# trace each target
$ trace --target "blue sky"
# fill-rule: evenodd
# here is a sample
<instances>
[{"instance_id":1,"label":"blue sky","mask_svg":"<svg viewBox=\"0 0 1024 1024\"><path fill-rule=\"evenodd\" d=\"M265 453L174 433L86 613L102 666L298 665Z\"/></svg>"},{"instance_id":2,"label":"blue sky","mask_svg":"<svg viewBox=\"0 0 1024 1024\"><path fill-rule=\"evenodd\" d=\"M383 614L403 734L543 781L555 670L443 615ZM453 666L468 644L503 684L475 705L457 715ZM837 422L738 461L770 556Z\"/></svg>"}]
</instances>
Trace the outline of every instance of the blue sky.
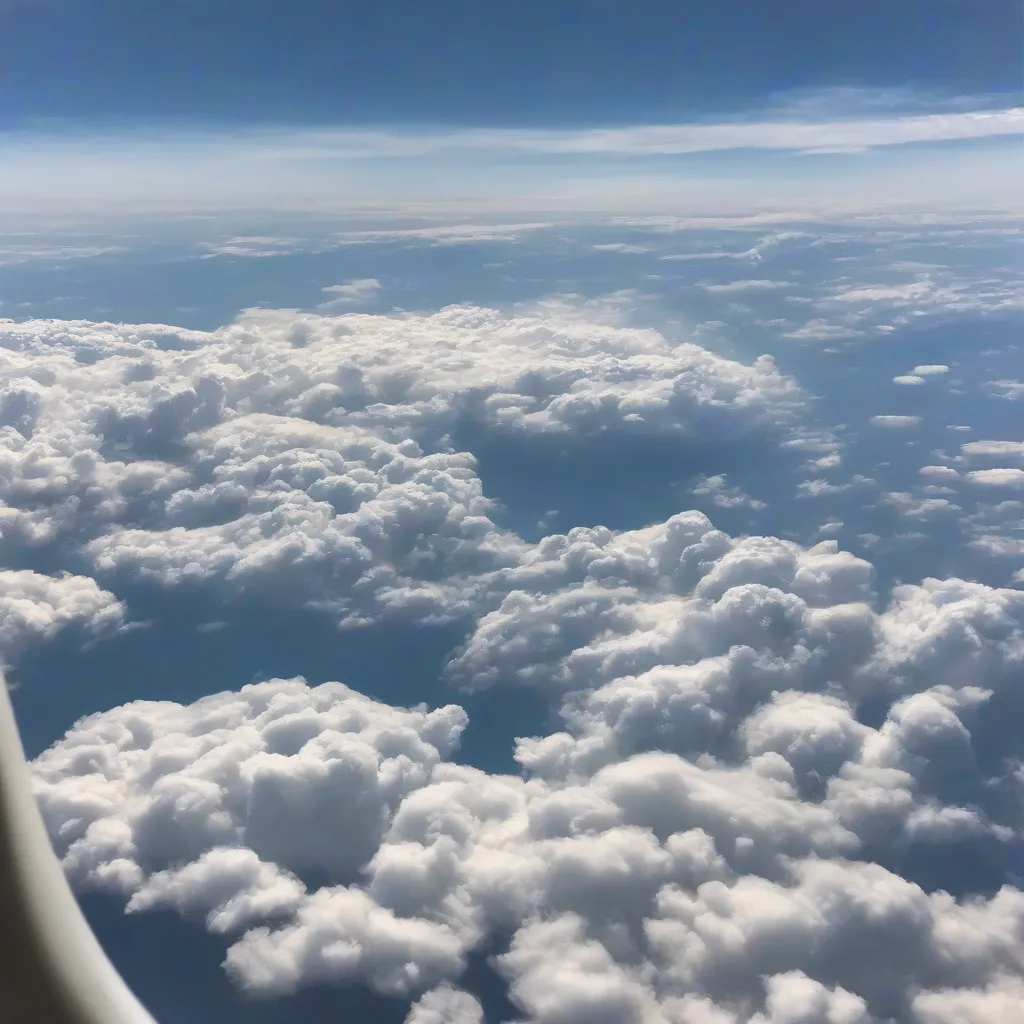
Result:
<instances>
[{"instance_id":1,"label":"blue sky","mask_svg":"<svg viewBox=\"0 0 1024 1024\"><path fill-rule=\"evenodd\" d=\"M1024 997L1024 749L1018 724L1024 712L1024 255L1019 2L447 3L310 4L16 0L0 7L7 52L0 73L0 651L53 842L109 955L162 1023L347 1019L420 1024L1011 1024Z\"/></svg>"},{"instance_id":2,"label":"blue sky","mask_svg":"<svg viewBox=\"0 0 1024 1024\"><path fill-rule=\"evenodd\" d=\"M1019 88L1020 8L1013 0L991 0L979 6L962 0L867 0L856 5L823 4L812 0L744 0L738 3L589 0L496 4L446 0L428 5L408 0L344 4L298 0L287 5L261 0L240 7L222 0L150 4L129 0L47 1L6 5L4 35L18 43L5 56L0 114L11 125L35 118L192 119L209 122L397 124L412 122L514 126L649 123L747 113L779 91L845 86L937 90L955 96L1013 92Z\"/></svg>"}]
</instances>

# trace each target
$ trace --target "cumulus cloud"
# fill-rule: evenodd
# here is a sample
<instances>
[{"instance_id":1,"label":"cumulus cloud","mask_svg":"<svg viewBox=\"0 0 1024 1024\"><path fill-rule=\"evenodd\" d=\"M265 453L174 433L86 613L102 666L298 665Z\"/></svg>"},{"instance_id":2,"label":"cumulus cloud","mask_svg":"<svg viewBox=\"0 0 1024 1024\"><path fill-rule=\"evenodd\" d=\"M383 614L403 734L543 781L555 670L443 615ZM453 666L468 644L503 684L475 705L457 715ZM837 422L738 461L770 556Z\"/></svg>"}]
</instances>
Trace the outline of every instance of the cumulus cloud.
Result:
<instances>
[{"instance_id":1,"label":"cumulus cloud","mask_svg":"<svg viewBox=\"0 0 1024 1024\"><path fill-rule=\"evenodd\" d=\"M993 468L973 471L966 473L966 478L970 483L991 487L1007 487L1019 489L1024 488L1024 469L1018 468Z\"/></svg>"},{"instance_id":2,"label":"cumulus cloud","mask_svg":"<svg viewBox=\"0 0 1024 1024\"><path fill-rule=\"evenodd\" d=\"M1000 440L981 440L966 443L960 447L963 454L969 457L1024 457L1024 441Z\"/></svg>"},{"instance_id":3,"label":"cumulus cloud","mask_svg":"<svg viewBox=\"0 0 1024 1024\"><path fill-rule=\"evenodd\" d=\"M202 891L218 908L237 878L257 879L261 887L290 892L286 877L266 873L254 859L242 860L219 848L242 845L262 861L298 872L313 865L341 873L353 870L372 856L389 815L403 794L429 779L431 767L454 750L467 718L460 707L402 710L380 705L336 682L310 688L301 680L277 680L207 697L188 707L166 702L137 702L82 720L64 741L39 757L35 765L40 808L51 825L60 819L58 846L71 876L82 884L108 886L137 893L135 907L193 899ZM335 843L340 830L350 833L347 848Z\"/></svg>"},{"instance_id":4,"label":"cumulus cloud","mask_svg":"<svg viewBox=\"0 0 1024 1024\"><path fill-rule=\"evenodd\" d=\"M961 477L957 470L949 466L933 465L928 465L922 467L918 470L919 474L930 479L952 481L957 480Z\"/></svg>"},{"instance_id":5,"label":"cumulus cloud","mask_svg":"<svg viewBox=\"0 0 1024 1024\"><path fill-rule=\"evenodd\" d=\"M466 992L447 985L442 985L426 993L414 1004L406 1018L405 1024L483 1024L483 1011L477 999Z\"/></svg>"},{"instance_id":6,"label":"cumulus cloud","mask_svg":"<svg viewBox=\"0 0 1024 1024\"><path fill-rule=\"evenodd\" d=\"M111 593L100 588L93 579L68 573L57 576L48 576L27 570L0 570L0 658L10 660L32 643L48 640L73 623L94 635L115 629L123 624L125 612L123 604Z\"/></svg>"},{"instance_id":7,"label":"cumulus cloud","mask_svg":"<svg viewBox=\"0 0 1024 1024\"><path fill-rule=\"evenodd\" d=\"M0 363L5 373L0 434L0 542L40 547L58 542L78 544L97 571L142 573L167 581L214 577L239 583L270 579L298 589L297 598L327 603L355 622L392 612L431 621L467 614L487 574L517 562L521 541L496 526L471 454L453 449L451 433L472 428L523 443L542 437L737 437L787 421L801 400L797 388L766 355L745 366L695 345L672 342L656 332L617 326L610 309L572 312L567 301L514 317L481 308L453 307L429 316L325 316L259 309L210 334L161 326L45 321L0 324Z\"/></svg>"},{"instance_id":8,"label":"cumulus cloud","mask_svg":"<svg viewBox=\"0 0 1024 1024\"><path fill-rule=\"evenodd\" d=\"M767 356L745 365L616 320L617 299L581 305L565 297L514 315L458 306L430 316L332 316L256 310L209 334L157 326L41 322L1 325L0 543L78 552L102 579L140 573L165 583L214 579L332 608L349 626L397 614L418 622L465 621L464 639L449 653L442 678L456 692L529 687L551 708L548 732L515 739L516 774L489 773L457 759L468 715L458 704L396 708L335 683L275 679L181 703L141 700L83 719L33 763L37 800L70 879L117 894L133 915L170 907L225 938L225 970L242 989L272 995L323 982L357 983L409 1002L407 1024L482 1024L482 1004L460 985L471 956L489 953L523 1022L546 1024L946 1024L1004 1017L1024 978L1024 895L1017 886L1024 748L1018 729L1024 648L1024 592L956 578L875 587L875 567L829 538L810 545L771 536L728 536L701 512L683 511L637 529L576 527L531 541L500 525L472 455L452 440L470 434L514 444L746 437L788 423L801 396ZM76 621L92 631L121 623L122 607L91 578L6 572L12 647ZM964 444L962 460L997 459L1003 467L922 466L923 493L888 490L881 501L917 518L959 511L938 484L1015 479L1016 441ZM721 473L690 482L716 508L763 508ZM832 469L841 444L833 435L804 433L776 440ZM874 483L859 474L845 482L802 480L798 493L811 499ZM879 416L878 426L913 426L916 416Z\"/></svg>"},{"instance_id":9,"label":"cumulus cloud","mask_svg":"<svg viewBox=\"0 0 1024 1024\"><path fill-rule=\"evenodd\" d=\"M245 989L278 994L312 982L350 981L414 1001L409 1022L481 1021L480 1004L456 987L470 953L502 943L495 963L525 1021L747 1024L939 1022L948 1006L995 1013L1024 976L1024 896L1011 883L1019 844L1016 796L1024 748L1012 723L1024 653L1024 593L956 579L898 586L883 606L874 595L872 566L827 540L810 548L770 537L731 538L693 511L637 531L578 528L523 547L516 564L500 570L502 598L449 660L448 679L461 687L531 686L548 695L560 712L562 728L517 741L521 776L491 774L455 761L466 716L460 707L400 709L381 704L336 683L272 680L184 705L140 701L85 719L34 763L38 799L67 871L77 883L121 892L131 912L170 905L228 936L227 972Z\"/></svg>"},{"instance_id":10,"label":"cumulus cloud","mask_svg":"<svg viewBox=\"0 0 1024 1024\"><path fill-rule=\"evenodd\" d=\"M925 378L917 375L901 375L893 377L893 383L903 385L921 385L925 383Z\"/></svg>"},{"instance_id":11,"label":"cumulus cloud","mask_svg":"<svg viewBox=\"0 0 1024 1024\"><path fill-rule=\"evenodd\" d=\"M931 376L944 374L949 372L949 366L942 364L922 364L914 367L912 373L919 376Z\"/></svg>"}]
</instances>

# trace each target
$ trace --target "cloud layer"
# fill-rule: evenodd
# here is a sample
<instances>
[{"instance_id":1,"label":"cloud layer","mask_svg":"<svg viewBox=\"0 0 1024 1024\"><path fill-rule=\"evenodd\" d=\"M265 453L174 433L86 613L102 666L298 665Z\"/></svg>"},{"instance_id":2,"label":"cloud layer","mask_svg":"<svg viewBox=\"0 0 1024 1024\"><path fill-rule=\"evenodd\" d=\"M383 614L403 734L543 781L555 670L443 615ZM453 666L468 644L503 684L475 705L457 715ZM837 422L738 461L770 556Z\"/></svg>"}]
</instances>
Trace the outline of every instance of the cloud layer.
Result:
<instances>
[{"instance_id":1,"label":"cloud layer","mask_svg":"<svg viewBox=\"0 0 1024 1024\"><path fill-rule=\"evenodd\" d=\"M731 539L689 512L643 532L577 531L543 540L514 571L516 586L450 661L450 674L473 685L534 685L562 704L565 731L518 741L522 777L495 775L452 761L466 718L460 707L402 710L375 702L336 683L311 688L301 680L275 680L204 698L191 706L141 701L86 719L35 763L39 802L72 879L122 892L130 911L172 905L231 937L225 967L244 988L281 994L315 981L360 981L383 993L419 999L411 1019L448 1011L479 1020L473 998L452 990L471 951L511 936L496 963L527 1020L561 1022L945 1021L946 1007L961 1005L976 1016L1009 1001L1024 975L1024 896L1009 883L1019 856L1017 786L1021 745L1011 722L1024 655L1024 594L950 579L900 588L884 611L872 610L871 567L827 542L810 549L768 538Z\"/></svg>"},{"instance_id":2,"label":"cloud layer","mask_svg":"<svg viewBox=\"0 0 1024 1024\"><path fill-rule=\"evenodd\" d=\"M6 413L0 449L0 516L4 543L40 549L72 545L95 573L142 573L168 583L217 578L234 584L292 588L298 600L323 603L358 621L392 612L435 621L477 608L492 574L518 562L523 542L496 525L472 455L455 447L451 435L467 432L530 444L547 437L648 439L745 436L784 424L800 402L798 389L766 356L744 366L693 344L673 344L656 332L591 322L564 302L537 315L508 316L488 309L453 307L431 316L318 316L257 310L212 334L162 327L42 321L0 324L0 364L6 377L0 406Z\"/></svg>"},{"instance_id":3,"label":"cloud layer","mask_svg":"<svg viewBox=\"0 0 1024 1024\"><path fill-rule=\"evenodd\" d=\"M477 996L459 986L471 955L488 953L523 1021L544 1024L951 1024L1010 1020L1024 981L1021 818L1024 592L950 577L876 589L876 567L827 538L814 545L772 536L730 536L700 511L682 511L634 530L582 525L531 539L512 530L486 492L472 445L497 442L529 452L560 443L684 446L702 438L763 440L807 453L817 473L840 465L839 442L798 427L803 393L767 356L744 363L619 322L614 303L562 298L518 313L455 306L431 315L337 316L257 309L218 331L57 321L0 324L0 553L78 567L65 575L4 569L0 647L14 651L73 622L95 632L123 624L120 583L142 576L166 588L189 582L329 609L346 628L383 620L466 625L442 672L453 699L439 707L394 707L338 683L275 678L181 703L144 699L85 718L34 762L37 799L74 884L117 893L131 914L169 906L225 938L225 971L244 990L278 996L317 982L354 983L409 1001L407 1024L483 1024ZM540 693L557 725L516 739L517 774L497 774L459 761L459 741L469 722L457 693L502 688ZM986 493L1012 489L1022 455L1016 442L980 440L915 463L927 488L966 484ZM766 507L722 473L691 479L690 493L725 513ZM936 495L890 492L885 500L908 515L954 507ZM879 427L917 428L917 416L876 415ZM846 489L823 478L805 482L808 498ZM915 377L942 376L931 364L915 367Z\"/></svg>"}]
</instances>

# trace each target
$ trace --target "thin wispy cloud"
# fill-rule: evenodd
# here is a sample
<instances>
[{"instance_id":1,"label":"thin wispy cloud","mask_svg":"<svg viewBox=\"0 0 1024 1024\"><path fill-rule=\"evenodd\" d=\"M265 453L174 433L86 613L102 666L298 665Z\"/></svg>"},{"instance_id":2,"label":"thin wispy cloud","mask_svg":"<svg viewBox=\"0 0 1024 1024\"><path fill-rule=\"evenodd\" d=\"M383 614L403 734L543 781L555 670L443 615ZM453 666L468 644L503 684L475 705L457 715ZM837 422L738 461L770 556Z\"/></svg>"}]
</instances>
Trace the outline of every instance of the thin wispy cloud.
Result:
<instances>
[{"instance_id":1,"label":"thin wispy cloud","mask_svg":"<svg viewBox=\"0 0 1024 1024\"><path fill-rule=\"evenodd\" d=\"M1007 106L903 111L849 102L845 112L833 98L819 110L802 104L720 121L555 128L277 126L198 128L153 123L116 129L85 124L0 133L6 156L0 171L0 194L12 211L101 208L211 211L244 208L317 211L368 210L425 214L449 207L468 219L483 212L548 216L552 213L704 212L813 215L814 209L875 211L908 204L1006 211L1020 205L1019 183L1001 149L1024 135L1024 108ZM762 152L771 166L736 164L738 154ZM942 146L941 162L927 151Z\"/></svg>"},{"instance_id":2,"label":"thin wispy cloud","mask_svg":"<svg viewBox=\"0 0 1024 1024\"><path fill-rule=\"evenodd\" d=\"M752 149L790 151L809 154L858 152L881 147L1024 136L1024 107L878 117L837 118L826 120L801 119L799 112L766 120L747 120L561 129L474 128L397 130L393 129L357 130L339 127L246 129L231 132L230 145L261 160L354 160L434 157L455 154L656 156L694 154ZM157 145L166 137L151 130L120 133L110 144ZM214 132L181 132L179 140L192 145L226 144L223 136ZM45 137L22 135L16 142L46 142Z\"/></svg>"}]
</instances>

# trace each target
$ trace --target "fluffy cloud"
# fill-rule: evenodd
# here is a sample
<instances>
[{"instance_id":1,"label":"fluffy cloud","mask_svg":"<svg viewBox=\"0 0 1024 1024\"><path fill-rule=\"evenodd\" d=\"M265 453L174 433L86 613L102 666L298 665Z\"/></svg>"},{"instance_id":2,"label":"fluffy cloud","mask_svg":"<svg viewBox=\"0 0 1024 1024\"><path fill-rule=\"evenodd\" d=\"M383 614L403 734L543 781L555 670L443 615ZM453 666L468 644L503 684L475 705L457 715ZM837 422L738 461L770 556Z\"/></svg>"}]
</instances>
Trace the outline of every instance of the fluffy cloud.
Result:
<instances>
[{"instance_id":1,"label":"fluffy cloud","mask_svg":"<svg viewBox=\"0 0 1024 1024\"><path fill-rule=\"evenodd\" d=\"M1024 488L1024 469L1018 468L990 468L992 469L977 470L967 473L965 478L972 483L992 487L999 487Z\"/></svg>"},{"instance_id":2,"label":"fluffy cloud","mask_svg":"<svg viewBox=\"0 0 1024 1024\"><path fill-rule=\"evenodd\" d=\"M921 467L918 471L920 475L937 480L944 480L949 481L958 480L960 475L955 468L947 466L930 465Z\"/></svg>"},{"instance_id":3,"label":"fluffy cloud","mask_svg":"<svg viewBox=\"0 0 1024 1024\"><path fill-rule=\"evenodd\" d=\"M394 708L338 684L275 679L181 704L141 700L82 720L34 763L38 802L70 878L121 895L130 914L171 907L225 938L225 970L245 990L278 995L315 982L358 983L410 1002L407 1024L481 1024L482 1005L458 984L472 955L489 952L524 1023L554 1024L936 1024L1006 1018L1024 977L1024 896L1016 886L1024 745L1014 724L1023 712L1024 592L956 579L926 579L876 594L873 566L828 540L809 546L770 536L730 537L692 510L634 530L579 527L532 542L498 525L473 459L453 438L488 435L510 444L742 435L786 422L800 396L765 356L748 366L616 322L614 300L575 306L565 297L519 315L456 307L432 316L324 316L256 310L216 333L82 323L0 324L0 522L3 543L83 556L102 579L140 573L161 581L218 580L332 608L350 625L395 614L426 623L462 617L469 625L444 667L444 680L462 690L529 687L548 700L555 728L515 741L519 774L490 774L456 759L467 716L461 706ZM89 578L8 572L10 645L74 621L96 630L122 621L118 600ZM760 507L723 476L702 476L693 487L714 506ZM884 501L913 516L954 510L949 499L888 491ZM1014 442L973 442L960 460L1015 458ZM923 466L926 483L1017 471ZM838 440L805 435L789 444L812 457L838 458ZM802 481L809 498L873 482L857 475L848 484ZM875 417L882 426L911 426L916 417Z\"/></svg>"},{"instance_id":4,"label":"fluffy cloud","mask_svg":"<svg viewBox=\"0 0 1024 1024\"><path fill-rule=\"evenodd\" d=\"M476 999L454 988L470 952L506 943L495 962L525 1020L563 1024L599 1020L645 1024L879 1024L946 1024L948 1007L995 1014L1024 976L1024 896L1009 883L1019 848L1015 806L1024 747L1011 727L1024 655L1024 594L953 579L901 586L878 608L869 565L827 541L810 548L771 538L730 538L697 512L642 530L576 529L530 546L491 583L505 595L451 658L448 676L464 686L536 686L561 707L563 730L517 741L521 776L491 774L451 761L467 717L459 707L403 710L377 703L343 686L274 680L182 705L141 701L86 719L35 763L39 803L72 879L121 891L132 913L163 905L203 918L231 942L224 967L243 988L278 994L315 981L355 981L413 1001L409 1022L482 1019Z\"/></svg>"},{"instance_id":5,"label":"fluffy cloud","mask_svg":"<svg viewBox=\"0 0 1024 1024\"><path fill-rule=\"evenodd\" d=\"M0 570L0 658L9 659L14 657L29 644L51 638L72 623L95 635L116 628L123 623L125 607L111 592L101 589L92 578L65 574L53 577L26 570Z\"/></svg>"},{"instance_id":6,"label":"fluffy cloud","mask_svg":"<svg viewBox=\"0 0 1024 1024\"><path fill-rule=\"evenodd\" d=\"M786 421L800 397L767 355L746 366L691 344L675 344L656 332L616 326L612 309L575 311L567 301L513 317L481 308L453 307L430 316L320 316L289 311L252 311L224 329L207 333L157 326L48 321L0 322L0 525L7 545L75 545L99 572L145 573L167 582L206 577L298 587L296 597L336 607L354 622L395 611L427 620L463 615L476 599L483 575L518 562L520 541L496 527L471 455L452 448L451 433L461 430L496 433L518 443L545 436L730 437ZM338 287L368 291L367 280Z\"/></svg>"},{"instance_id":7,"label":"fluffy cloud","mask_svg":"<svg viewBox=\"0 0 1024 1024\"><path fill-rule=\"evenodd\" d=\"M428 992L413 1005L404 1024L483 1024L483 1011L478 1001L468 993L447 985L443 985Z\"/></svg>"},{"instance_id":8,"label":"fluffy cloud","mask_svg":"<svg viewBox=\"0 0 1024 1024\"><path fill-rule=\"evenodd\" d=\"M404 794L425 783L434 764L453 751L467 718L461 708L398 710L376 703L334 682L311 688L301 680L255 683L236 693L215 694L186 707L168 702L136 702L80 722L63 742L41 755L35 764L39 807L53 828L68 872L80 884L114 887L134 894L136 910L159 902L220 907L238 891L268 890L285 900L295 895L289 878L264 869L271 864L296 873L316 866L343 875L355 870L373 855L390 815ZM259 859L239 859L226 847L243 847ZM341 831L350 835L344 846L335 841Z\"/></svg>"},{"instance_id":9,"label":"fluffy cloud","mask_svg":"<svg viewBox=\"0 0 1024 1024\"><path fill-rule=\"evenodd\" d=\"M961 446L962 452L969 457L1024 457L1024 441L990 440L984 440L973 442L968 442Z\"/></svg>"}]
</instances>

